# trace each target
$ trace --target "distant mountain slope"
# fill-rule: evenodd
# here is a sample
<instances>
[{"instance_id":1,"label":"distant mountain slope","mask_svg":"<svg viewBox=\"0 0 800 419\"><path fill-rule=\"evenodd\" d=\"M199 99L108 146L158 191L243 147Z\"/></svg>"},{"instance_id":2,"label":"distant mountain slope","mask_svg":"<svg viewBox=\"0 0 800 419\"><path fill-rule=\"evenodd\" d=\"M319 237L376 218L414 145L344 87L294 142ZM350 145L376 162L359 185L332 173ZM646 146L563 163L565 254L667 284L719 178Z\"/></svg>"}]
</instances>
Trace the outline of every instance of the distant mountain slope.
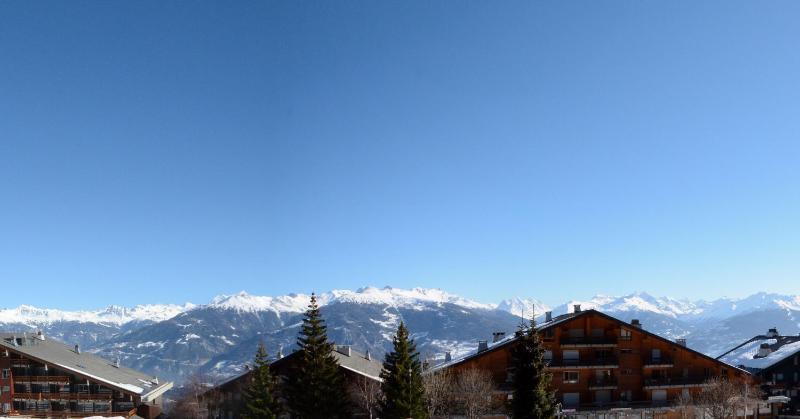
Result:
<instances>
[{"instance_id":1,"label":"distant mountain slope","mask_svg":"<svg viewBox=\"0 0 800 419\"><path fill-rule=\"evenodd\" d=\"M686 338L690 347L714 356L774 326L784 334L800 333L800 296L761 293L739 299L722 298L712 301L693 301L653 296L642 292L621 296L597 296L585 301L570 301L552 308L532 298L514 297L495 304L480 303L436 289L410 289L365 287L357 290L335 290L317 296L328 324L330 338L340 344L351 344L380 358L389 349L391 336L400 319L408 324L424 357L442 357L446 350L458 354L476 349L478 340L491 339L493 332L513 333L523 315L528 318L533 309L538 319L551 310L556 314L572 311L577 303L584 309L594 308L626 321L638 318L646 329L669 338ZM55 338L80 345L109 358L120 357L125 365L175 380L181 380L192 373L201 372L220 377L239 373L251 358L259 342L264 341L271 355L294 350L298 328L310 295L256 296L243 293L218 296L206 305L145 305L128 308L112 306L102 310L73 312L24 306L0 310L0 330L27 333L41 330Z\"/></svg>"}]
</instances>

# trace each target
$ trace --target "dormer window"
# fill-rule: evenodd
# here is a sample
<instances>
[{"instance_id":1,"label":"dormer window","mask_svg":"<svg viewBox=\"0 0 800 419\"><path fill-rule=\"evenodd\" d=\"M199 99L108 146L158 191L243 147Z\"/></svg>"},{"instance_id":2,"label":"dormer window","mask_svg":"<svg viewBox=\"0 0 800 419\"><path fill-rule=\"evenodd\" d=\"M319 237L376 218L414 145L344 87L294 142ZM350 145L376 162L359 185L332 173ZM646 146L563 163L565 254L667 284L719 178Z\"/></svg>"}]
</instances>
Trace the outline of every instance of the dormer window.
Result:
<instances>
[{"instance_id":1,"label":"dormer window","mask_svg":"<svg viewBox=\"0 0 800 419\"><path fill-rule=\"evenodd\" d=\"M620 328L620 340L627 341L631 340L632 334L630 330L622 328L621 330Z\"/></svg>"}]
</instances>

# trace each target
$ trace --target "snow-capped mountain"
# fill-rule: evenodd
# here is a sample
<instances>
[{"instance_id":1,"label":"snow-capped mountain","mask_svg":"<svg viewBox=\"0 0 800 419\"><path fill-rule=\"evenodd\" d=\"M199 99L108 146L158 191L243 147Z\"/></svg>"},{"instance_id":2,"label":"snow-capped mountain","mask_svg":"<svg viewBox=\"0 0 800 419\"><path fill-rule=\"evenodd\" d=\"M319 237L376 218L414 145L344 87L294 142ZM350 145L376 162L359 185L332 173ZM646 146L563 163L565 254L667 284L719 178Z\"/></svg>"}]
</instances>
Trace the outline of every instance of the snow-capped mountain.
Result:
<instances>
[{"instance_id":1,"label":"snow-capped mountain","mask_svg":"<svg viewBox=\"0 0 800 419\"><path fill-rule=\"evenodd\" d=\"M16 308L0 309L0 324L21 324L33 327L40 327L60 322L99 323L120 326L127 323L137 321L146 321L157 322L166 320L195 307L192 303L188 303L184 305L139 305L129 308L113 305L101 310L89 311L68 311L53 309L43 309L28 305L21 305Z\"/></svg>"},{"instance_id":2,"label":"snow-capped mountain","mask_svg":"<svg viewBox=\"0 0 800 419\"><path fill-rule=\"evenodd\" d=\"M687 339L690 347L714 356L774 326L786 335L800 333L800 296L761 293L738 299L723 298L712 301L694 301L652 296L641 292L620 296L597 296L585 301L570 301L552 308L535 299L515 297L493 304L480 303L437 289L416 288L412 289L366 287L356 290L335 290L317 295L332 341L343 344L350 344L379 356L389 349L392 334L401 319L408 325L424 357L441 357L446 350L455 354L473 350L481 339L491 339L493 332L514 332L522 314L542 316L546 310L558 314L569 312L579 303L583 309L596 309L626 321L638 318L646 329L666 337ZM125 365L177 380L199 371L219 376L228 376L242 370L260 341L264 341L270 353L289 352L294 348L297 332L311 295L259 296L242 293L215 297L206 305L143 305L130 308L114 306L94 311L67 311L26 306L0 310L0 330L22 332L41 330L55 338L80 345L109 358L120 357Z\"/></svg>"}]
</instances>

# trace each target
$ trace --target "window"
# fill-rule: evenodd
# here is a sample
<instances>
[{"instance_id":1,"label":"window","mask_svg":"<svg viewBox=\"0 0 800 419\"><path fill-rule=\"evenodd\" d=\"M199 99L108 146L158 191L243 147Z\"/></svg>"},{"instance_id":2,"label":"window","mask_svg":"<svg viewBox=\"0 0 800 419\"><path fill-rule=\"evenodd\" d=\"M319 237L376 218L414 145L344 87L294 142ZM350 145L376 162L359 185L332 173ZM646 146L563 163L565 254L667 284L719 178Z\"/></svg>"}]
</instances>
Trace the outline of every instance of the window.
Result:
<instances>
[{"instance_id":1,"label":"window","mask_svg":"<svg viewBox=\"0 0 800 419\"><path fill-rule=\"evenodd\" d=\"M563 402L565 406L570 407L575 407L579 405L580 403L580 393L564 393L563 396Z\"/></svg>"},{"instance_id":2,"label":"window","mask_svg":"<svg viewBox=\"0 0 800 419\"><path fill-rule=\"evenodd\" d=\"M666 390L652 390L652 401L657 402L665 402L667 399L667 394Z\"/></svg>"},{"instance_id":3,"label":"window","mask_svg":"<svg viewBox=\"0 0 800 419\"><path fill-rule=\"evenodd\" d=\"M565 383L569 383L574 384L579 382L579 373L576 371L565 371L563 374L563 382Z\"/></svg>"},{"instance_id":4,"label":"window","mask_svg":"<svg viewBox=\"0 0 800 419\"><path fill-rule=\"evenodd\" d=\"M604 337L604 329L603 329L596 328L591 330L591 336L595 338L600 338Z\"/></svg>"},{"instance_id":5,"label":"window","mask_svg":"<svg viewBox=\"0 0 800 419\"><path fill-rule=\"evenodd\" d=\"M10 374L10 370L8 369L3 369L1 373L0 378L5 379L9 378Z\"/></svg>"},{"instance_id":6,"label":"window","mask_svg":"<svg viewBox=\"0 0 800 419\"><path fill-rule=\"evenodd\" d=\"M554 332L553 328L549 328L544 331L544 339L550 340L551 339L554 337Z\"/></svg>"},{"instance_id":7,"label":"window","mask_svg":"<svg viewBox=\"0 0 800 419\"><path fill-rule=\"evenodd\" d=\"M633 353L633 350L629 348L622 348L624 349L620 349L619 351L621 355L628 355Z\"/></svg>"},{"instance_id":8,"label":"window","mask_svg":"<svg viewBox=\"0 0 800 419\"><path fill-rule=\"evenodd\" d=\"M800 380L798 380L798 372L795 371L794 374L794 380L793 378L794 383L798 383Z\"/></svg>"},{"instance_id":9,"label":"window","mask_svg":"<svg viewBox=\"0 0 800 419\"><path fill-rule=\"evenodd\" d=\"M553 357L553 354L551 350L545 350L543 355L543 359L548 362L552 361Z\"/></svg>"},{"instance_id":10,"label":"window","mask_svg":"<svg viewBox=\"0 0 800 419\"><path fill-rule=\"evenodd\" d=\"M661 353L660 349L656 348L653 348L651 352L651 356L654 361L657 361L661 359Z\"/></svg>"},{"instance_id":11,"label":"window","mask_svg":"<svg viewBox=\"0 0 800 419\"><path fill-rule=\"evenodd\" d=\"M624 390L620 392L620 400L623 401L632 401L632 391L630 390Z\"/></svg>"},{"instance_id":12,"label":"window","mask_svg":"<svg viewBox=\"0 0 800 419\"><path fill-rule=\"evenodd\" d=\"M621 329L620 332L620 340L631 340L631 331L626 329Z\"/></svg>"},{"instance_id":13,"label":"window","mask_svg":"<svg viewBox=\"0 0 800 419\"><path fill-rule=\"evenodd\" d=\"M783 373L777 373L775 378L777 382L778 381L783 381L784 378Z\"/></svg>"},{"instance_id":14,"label":"window","mask_svg":"<svg viewBox=\"0 0 800 419\"><path fill-rule=\"evenodd\" d=\"M795 354L794 361L794 365L797 366L800 364L800 356L796 355Z\"/></svg>"}]
</instances>

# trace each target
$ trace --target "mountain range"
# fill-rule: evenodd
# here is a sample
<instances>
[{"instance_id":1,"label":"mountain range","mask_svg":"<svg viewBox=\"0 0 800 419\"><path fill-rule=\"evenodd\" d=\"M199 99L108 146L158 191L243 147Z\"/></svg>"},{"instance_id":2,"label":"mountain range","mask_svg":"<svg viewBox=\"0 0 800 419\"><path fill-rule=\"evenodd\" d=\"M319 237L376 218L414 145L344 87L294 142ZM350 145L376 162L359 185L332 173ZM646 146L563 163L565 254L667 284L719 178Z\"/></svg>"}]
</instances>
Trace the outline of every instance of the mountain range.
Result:
<instances>
[{"instance_id":1,"label":"mountain range","mask_svg":"<svg viewBox=\"0 0 800 419\"><path fill-rule=\"evenodd\" d=\"M551 308L535 299L516 297L493 304L480 303L437 289L414 288L410 289L365 287L357 290L336 290L318 295L332 340L380 356L390 348L392 335L401 318L409 326L423 356L427 358L442 358L446 350L456 356L476 349L478 340L491 339L493 332L513 333L523 316L529 317L532 309L538 318L550 310L556 315L572 311L577 303L584 309L593 308L624 320L640 319L646 329L669 338L685 338L693 349L715 356L770 327L777 327L782 334L797 334L800 330L800 296L760 293L745 298L690 301L639 293L620 296L597 296L587 301L570 301ZM263 341L273 356L292 351L303 313L309 301L310 295L258 296L242 293L217 296L207 304L116 306L94 311L68 311L38 308L26 305L0 310L0 331L29 333L41 330L47 335L113 359L119 357L126 366L179 382L192 374L206 374L219 379L241 372L252 357L259 342Z\"/></svg>"}]
</instances>

